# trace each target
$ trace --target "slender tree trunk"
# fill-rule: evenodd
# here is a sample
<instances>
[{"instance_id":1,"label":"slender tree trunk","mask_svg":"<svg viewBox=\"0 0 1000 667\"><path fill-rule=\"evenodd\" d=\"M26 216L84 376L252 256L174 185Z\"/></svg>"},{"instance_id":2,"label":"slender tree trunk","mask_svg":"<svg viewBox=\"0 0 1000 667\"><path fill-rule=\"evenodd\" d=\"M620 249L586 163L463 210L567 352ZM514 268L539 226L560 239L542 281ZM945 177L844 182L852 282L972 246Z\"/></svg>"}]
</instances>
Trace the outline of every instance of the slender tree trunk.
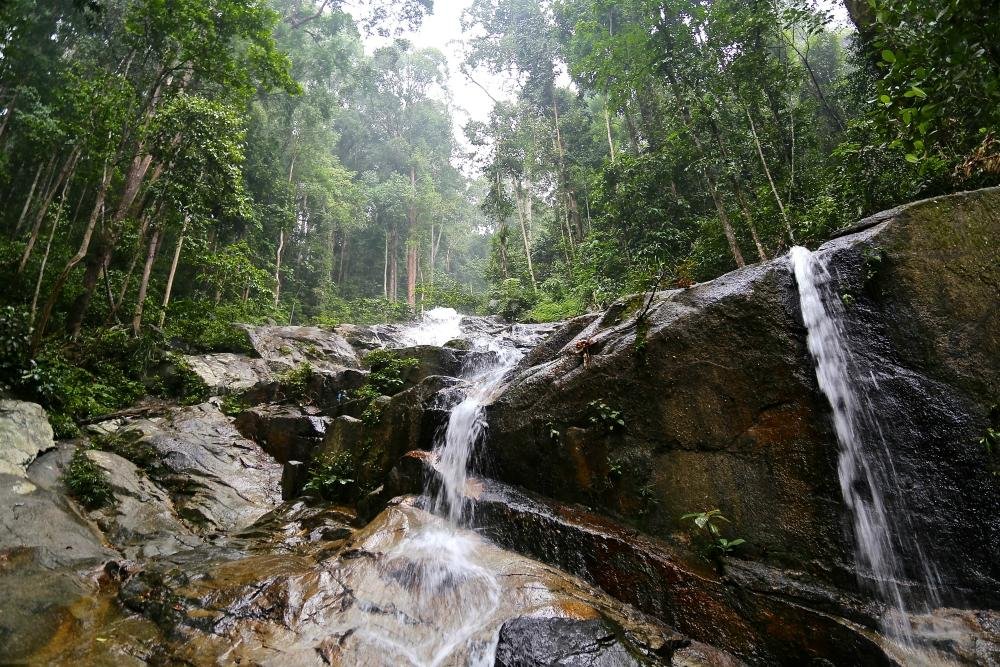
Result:
<instances>
[{"instance_id":1,"label":"slender tree trunk","mask_svg":"<svg viewBox=\"0 0 1000 667\"><path fill-rule=\"evenodd\" d=\"M609 148L610 156L612 163L616 161L616 154L613 140L609 109L607 104L605 102L604 113L606 124L607 137Z\"/></svg>"},{"instance_id":2,"label":"slender tree trunk","mask_svg":"<svg viewBox=\"0 0 1000 667\"><path fill-rule=\"evenodd\" d=\"M281 269L282 254L284 247L284 235L283 230L279 230L279 244L277 249L276 258L275 280L274 303L275 307L279 306L281 283L280 273Z\"/></svg>"},{"instance_id":3,"label":"slender tree trunk","mask_svg":"<svg viewBox=\"0 0 1000 667\"><path fill-rule=\"evenodd\" d=\"M29 321L34 321L37 308L37 304L47 265L53 240L58 226L61 219L66 199L69 182L68 178L64 185L60 197L60 201L56 216L54 217L41 262L32 301Z\"/></svg>"},{"instance_id":4,"label":"slender tree trunk","mask_svg":"<svg viewBox=\"0 0 1000 667\"><path fill-rule=\"evenodd\" d=\"M408 210L407 253L407 302L411 309L415 308L416 302L417 260L416 233L416 203L415 198L410 204ZM413 187L415 196L416 182L415 167L411 165L410 169L411 187Z\"/></svg>"},{"instance_id":5,"label":"slender tree trunk","mask_svg":"<svg viewBox=\"0 0 1000 667\"><path fill-rule=\"evenodd\" d=\"M34 178L17 223L14 228L12 238L16 238L20 233L22 227L32 203L34 194L41 174L45 165L39 164L35 174ZM52 158L48 164L52 165Z\"/></svg>"},{"instance_id":6,"label":"slender tree trunk","mask_svg":"<svg viewBox=\"0 0 1000 667\"><path fill-rule=\"evenodd\" d=\"M17 273L22 273L29 259L35 245L46 214L55 194L63 183L67 183L72 178L81 148L74 147L55 180L44 197L37 212L28 242L23 252L18 268Z\"/></svg>"},{"instance_id":7,"label":"slender tree trunk","mask_svg":"<svg viewBox=\"0 0 1000 667\"><path fill-rule=\"evenodd\" d=\"M92 236L98 220L104 210L104 206L112 175L108 167L108 160L104 165L101 184L98 190L93 208L82 238L79 248L60 273L50 290L49 296L43 309L32 338L32 349L36 351L43 337L55 305L66 282L73 269L80 263L87 254Z\"/></svg>"},{"instance_id":8,"label":"slender tree trunk","mask_svg":"<svg viewBox=\"0 0 1000 667\"><path fill-rule=\"evenodd\" d=\"M384 261L383 284L383 292L384 298L389 299L389 293L388 285L389 281L389 233L386 229L385 238Z\"/></svg>"},{"instance_id":9,"label":"slender tree trunk","mask_svg":"<svg viewBox=\"0 0 1000 667\"><path fill-rule=\"evenodd\" d=\"M530 197L530 193L524 193L524 189L520 183L516 181L515 186L515 201L527 263L528 269L533 291L537 292L537 282L533 267L530 244L526 222L527 212L526 210L527 202L522 200L522 195L525 200Z\"/></svg>"},{"instance_id":10,"label":"slender tree trunk","mask_svg":"<svg viewBox=\"0 0 1000 667\"><path fill-rule=\"evenodd\" d=\"M167 311L170 301L174 279L181 254L186 232L190 219L190 214L186 214L182 226L173 257L165 289L158 326L161 330L164 325Z\"/></svg>"},{"instance_id":11,"label":"slender tree trunk","mask_svg":"<svg viewBox=\"0 0 1000 667\"><path fill-rule=\"evenodd\" d=\"M746 223L751 233L759 258L762 262L768 259L766 252L762 244L747 201L738 178L734 177L733 185L739 207Z\"/></svg>"},{"instance_id":12,"label":"slender tree trunk","mask_svg":"<svg viewBox=\"0 0 1000 667\"><path fill-rule=\"evenodd\" d=\"M134 335L138 336L141 329L143 312L149 284L152 269L160 243L161 236L159 226L154 228L148 244L148 250L139 287L136 305L132 322L132 326Z\"/></svg>"},{"instance_id":13,"label":"slender tree trunk","mask_svg":"<svg viewBox=\"0 0 1000 667\"><path fill-rule=\"evenodd\" d=\"M146 237L151 219L158 219L162 206L162 202L156 209L155 213L151 215L147 213L143 215L136 245L128 270L120 288L118 297L114 303L106 321L110 323L112 319L116 318L119 310L124 303L133 274L146 241Z\"/></svg>"},{"instance_id":14,"label":"slender tree trunk","mask_svg":"<svg viewBox=\"0 0 1000 667\"><path fill-rule=\"evenodd\" d=\"M745 112L747 116L754 141L761 164L769 183L777 205L779 209L791 242L795 243L794 235L790 221L767 164L751 113L745 106Z\"/></svg>"}]
</instances>

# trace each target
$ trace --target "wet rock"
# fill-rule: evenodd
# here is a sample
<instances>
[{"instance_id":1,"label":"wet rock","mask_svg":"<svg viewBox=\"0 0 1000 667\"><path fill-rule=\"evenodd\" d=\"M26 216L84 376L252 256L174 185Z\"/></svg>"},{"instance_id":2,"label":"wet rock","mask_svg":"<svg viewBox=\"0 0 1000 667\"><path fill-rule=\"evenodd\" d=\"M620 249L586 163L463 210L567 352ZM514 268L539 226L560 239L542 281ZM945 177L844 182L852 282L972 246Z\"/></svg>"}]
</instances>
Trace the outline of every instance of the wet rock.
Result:
<instances>
[{"instance_id":1,"label":"wet rock","mask_svg":"<svg viewBox=\"0 0 1000 667\"><path fill-rule=\"evenodd\" d=\"M42 407L34 403L12 400L0 400L0 474L19 476L24 475L28 466L40 453L54 447L53 432Z\"/></svg>"},{"instance_id":2,"label":"wet rock","mask_svg":"<svg viewBox=\"0 0 1000 667\"><path fill-rule=\"evenodd\" d=\"M272 391L275 375L265 360L241 354L226 353L199 355L186 355L184 359L190 368L206 385L214 395L245 395L252 398L268 396Z\"/></svg>"},{"instance_id":3,"label":"wet rock","mask_svg":"<svg viewBox=\"0 0 1000 667\"><path fill-rule=\"evenodd\" d=\"M360 365L357 353L344 337L335 332L316 327L290 326L262 326L258 327L243 325L254 349L261 358L267 362L272 371L279 372L290 370L302 364L307 363L319 372L328 371L335 372L346 368L359 369Z\"/></svg>"},{"instance_id":4,"label":"wet rock","mask_svg":"<svg viewBox=\"0 0 1000 667\"><path fill-rule=\"evenodd\" d=\"M330 553L325 539L315 539L300 517L281 530L285 509L260 528L265 535L295 533L300 541L290 546L254 543L253 528L243 532L244 546L209 546L157 560L125 584L120 596L124 604L144 617L156 619L164 636L157 648L160 659L202 664L214 663L333 665L465 664L491 658L495 638L503 625L515 618L558 618L580 623L598 622L619 629L637 652L668 665L671 652L685 641L676 633L567 574L494 547L471 533L447 527L438 519L405 504L389 508L375 521Z\"/></svg>"},{"instance_id":5,"label":"wet rock","mask_svg":"<svg viewBox=\"0 0 1000 667\"><path fill-rule=\"evenodd\" d=\"M501 627L496 652L495 667L637 667L654 663L637 655L638 651L619 637L621 630L604 620L580 620L560 618L522 618L509 620Z\"/></svg>"},{"instance_id":6,"label":"wet rock","mask_svg":"<svg viewBox=\"0 0 1000 667\"><path fill-rule=\"evenodd\" d=\"M457 394L451 395L448 391L460 386L461 381L444 376L431 376L423 380L416 386L393 396L379 398L368 411L364 421L347 416L340 417L334 421L323 444L313 456L331 455L341 451L348 451L353 455L359 485L363 490L378 487L403 454L412 450L432 448L437 434L446 425L449 413L450 401L458 398Z\"/></svg>"},{"instance_id":7,"label":"wet rock","mask_svg":"<svg viewBox=\"0 0 1000 667\"><path fill-rule=\"evenodd\" d=\"M155 469L150 474L156 483L169 491L171 498L181 517L187 522L203 530L228 530L248 525L273 508L279 502L281 466L256 443L242 437L227 417L212 404L207 403L198 406L175 408L162 417L130 422L129 429L140 434L140 442L152 448L160 456Z\"/></svg>"},{"instance_id":8,"label":"wet rock","mask_svg":"<svg viewBox=\"0 0 1000 667\"><path fill-rule=\"evenodd\" d=\"M837 477L837 449L826 398L819 392L801 321L797 289L785 257L689 288L657 293L643 322L635 320L647 297L624 298L605 313L572 320L524 359L501 397L488 409L487 453L499 478L561 500L585 504L663 538L679 531L681 514L718 508L731 520L729 537L745 538L742 554L780 567L797 568L838 587L857 589L851 538ZM1000 268L984 239L1000 236L1000 192L994 189L922 202L875 217L865 229L828 243L820 253L853 305L847 309L848 337L858 361L858 375L886 427L882 435L903 490L893 503L895 515L911 517L905 532L921 536L923 549L937 565L952 603L991 606L1000 605L1000 563L991 553L1000 536L1000 493L987 452L974 444L989 424L989 407L1000 393L1000 310L995 307ZM902 555L910 576L919 576L919 557L913 549ZM618 412L625 425L613 428L609 413Z\"/></svg>"},{"instance_id":9,"label":"wet rock","mask_svg":"<svg viewBox=\"0 0 1000 667\"><path fill-rule=\"evenodd\" d=\"M405 453L387 475L384 483L361 499L358 503L358 513L361 518L370 520L380 513L392 499L405 495L417 495L435 487L438 477L435 468L435 453L424 450L415 450Z\"/></svg>"},{"instance_id":10,"label":"wet rock","mask_svg":"<svg viewBox=\"0 0 1000 667\"><path fill-rule=\"evenodd\" d=\"M401 357L415 358L419 363L407 373L406 381L414 386L427 377L436 375L458 377L462 371L462 363L456 351L449 348L429 345L421 345L398 348L394 351Z\"/></svg>"},{"instance_id":11,"label":"wet rock","mask_svg":"<svg viewBox=\"0 0 1000 667\"><path fill-rule=\"evenodd\" d=\"M256 442L280 463L285 463L291 460L309 460L313 449L321 443L332 421L330 417L322 416L320 408L313 406L274 405L259 405L243 412L235 419L235 426L243 436Z\"/></svg>"},{"instance_id":12,"label":"wet rock","mask_svg":"<svg viewBox=\"0 0 1000 667\"><path fill-rule=\"evenodd\" d=\"M308 480L308 464L302 461L290 460L283 464L281 480L281 492L283 500L290 500L296 498L301 492Z\"/></svg>"},{"instance_id":13,"label":"wet rock","mask_svg":"<svg viewBox=\"0 0 1000 667\"><path fill-rule=\"evenodd\" d=\"M201 539L192 532L178 517L168 493L158 487L131 462L110 452L88 451L85 455L96 463L108 476L116 502L108 507L91 513L93 517L110 543L130 560L169 554L191 548L201 543Z\"/></svg>"},{"instance_id":14,"label":"wet rock","mask_svg":"<svg viewBox=\"0 0 1000 667\"><path fill-rule=\"evenodd\" d=\"M734 585L707 563L694 557L686 548L654 539L595 514L533 496L487 480L479 480L476 494L471 497L477 529L501 546L519 551L592 582L608 593L665 622L694 639L729 652L750 663L796 665L827 659L836 664L890 665L892 660L860 623L835 615L838 611L861 618L859 610L847 609L850 599L838 599L838 592L827 591L826 605L815 604L819 589L814 587L812 597L797 597L798 588L762 589ZM878 621L869 616L863 620L877 628Z\"/></svg>"},{"instance_id":15,"label":"wet rock","mask_svg":"<svg viewBox=\"0 0 1000 667\"><path fill-rule=\"evenodd\" d=\"M105 545L99 532L59 490L47 489L32 482L24 476L0 473L0 664L19 664L44 646L73 620L75 607L93 589L87 578L104 563L118 555Z\"/></svg>"}]
</instances>

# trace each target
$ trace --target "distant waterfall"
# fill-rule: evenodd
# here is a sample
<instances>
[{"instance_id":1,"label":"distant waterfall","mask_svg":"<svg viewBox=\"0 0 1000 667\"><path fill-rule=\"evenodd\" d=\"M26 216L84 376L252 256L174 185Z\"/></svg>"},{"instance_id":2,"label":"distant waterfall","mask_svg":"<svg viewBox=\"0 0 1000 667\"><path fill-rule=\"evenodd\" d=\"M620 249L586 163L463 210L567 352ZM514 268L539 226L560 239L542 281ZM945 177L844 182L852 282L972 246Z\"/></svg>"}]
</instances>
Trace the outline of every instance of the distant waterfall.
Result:
<instances>
[{"instance_id":1,"label":"distant waterfall","mask_svg":"<svg viewBox=\"0 0 1000 667\"><path fill-rule=\"evenodd\" d=\"M906 644L912 644L912 630L907 613L907 600L900 586L905 577L900 551L904 540L912 540L913 536L899 529L906 526L905 510L900 506L891 506L886 503L900 494L892 462L882 437L880 425L864 392L855 380L856 368L843 328L843 307L839 296L830 285L830 274L818 257L804 247L793 247L790 256L799 292L802 315L808 334L807 347L815 361L818 384L832 407L834 428L839 446L838 474L843 497L852 514L859 576L871 579L883 599L891 608L884 620L885 632ZM937 582L931 565L923 561L926 604L937 605ZM923 562L919 546L915 541L906 543Z\"/></svg>"}]
</instances>

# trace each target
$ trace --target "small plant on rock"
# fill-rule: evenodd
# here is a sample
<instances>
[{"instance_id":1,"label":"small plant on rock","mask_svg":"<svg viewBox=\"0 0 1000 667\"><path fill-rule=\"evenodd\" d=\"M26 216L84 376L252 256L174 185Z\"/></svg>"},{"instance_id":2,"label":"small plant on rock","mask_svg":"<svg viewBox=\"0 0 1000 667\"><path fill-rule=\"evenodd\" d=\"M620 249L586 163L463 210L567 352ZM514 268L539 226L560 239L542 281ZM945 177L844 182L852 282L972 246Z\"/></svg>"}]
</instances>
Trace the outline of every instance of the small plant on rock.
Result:
<instances>
[{"instance_id":1,"label":"small plant on rock","mask_svg":"<svg viewBox=\"0 0 1000 667\"><path fill-rule=\"evenodd\" d=\"M419 365L419 360L412 357L403 357L390 350L374 350L365 355L363 362L370 368L370 373L366 381L365 385L378 392L378 395L394 395L406 385L406 376L411 370Z\"/></svg>"},{"instance_id":2,"label":"small plant on rock","mask_svg":"<svg viewBox=\"0 0 1000 667\"><path fill-rule=\"evenodd\" d=\"M691 521L696 529L697 535L708 542L708 551L716 552L720 555L731 553L735 547L744 544L745 540L738 538L730 540L722 536L719 524L723 522L729 523L728 519L723 515L719 509L715 509L697 513L689 513L682 516L680 521Z\"/></svg>"},{"instance_id":3,"label":"small plant on rock","mask_svg":"<svg viewBox=\"0 0 1000 667\"><path fill-rule=\"evenodd\" d=\"M591 402L588 405L591 411L590 422L603 427L610 432L624 428L626 424L620 411L615 410L599 399Z\"/></svg>"},{"instance_id":4,"label":"small plant on rock","mask_svg":"<svg viewBox=\"0 0 1000 667\"><path fill-rule=\"evenodd\" d=\"M306 400L308 398L309 386L314 375L314 369L308 362L304 362L285 372L278 377L278 382L282 389L284 397L289 400L298 401Z\"/></svg>"},{"instance_id":5,"label":"small plant on rock","mask_svg":"<svg viewBox=\"0 0 1000 667\"><path fill-rule=\"evenodd\" d=\"M99 509L115 502L110 482L105 471L86 455L86 450L78 449L74 454L67 469L63 475L62 480L69 494L87 509Z\"/></svg>"},{"instance_id":6,"label":"small plant on rock","mask_svg":"<svg viewBox=\"0 0 1000 667\"><path fill-rule=\"evenodd\" d=\"M355 464L350 452L341 451L331 454L324 455L314 460L309 469L308 479L303 488L304 493L313 493L326 500L333 501L342 501L349 500L354 490L355 481L354 476Z\"/></svg>"}]
</instances>

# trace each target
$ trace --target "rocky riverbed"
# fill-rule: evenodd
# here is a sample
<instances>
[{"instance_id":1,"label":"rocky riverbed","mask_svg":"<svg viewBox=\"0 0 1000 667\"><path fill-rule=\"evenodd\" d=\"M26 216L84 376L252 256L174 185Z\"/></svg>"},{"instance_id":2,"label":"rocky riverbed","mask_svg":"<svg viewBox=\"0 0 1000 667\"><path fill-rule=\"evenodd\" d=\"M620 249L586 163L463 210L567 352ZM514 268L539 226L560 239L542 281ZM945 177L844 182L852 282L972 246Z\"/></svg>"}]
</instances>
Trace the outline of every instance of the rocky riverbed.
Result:
<instances>
[{"instance_id":1,"label":"rocky riverbed","mask_svg":"<svg viewBox=\"0 0 1000 667\"><path fill-rule=\"evenodd\" d=\"M992 190L932 200L876 216L821 249L835 279L866 391L887 428L883 442L900 480L897 504L941 583L942 598L929 609L912 608L913 646L887 640L880 624L885 608L853 561L851 521L837 482L837 442L808 351L794 276L785 257L688 288L642 295L560 325L513 325L494 318L433 317L423 327L244 327L253 353L188 356L175 372L193 373L212 398L190 406L151 403L88 426L87 438L56 443L41 407L18 401L0 401L0 664L488 665L1000 664L1000 463L977 441L995 420L1000 391L1000 272L994 243L1000 236L1000 192ZM470 519L459 527L432 512L425 493L444 483L433 450L480 368L507 352L524 355L482 407L487 426L464 492ZM64 477L78 450L107 478L114 501L90 510L67 494ZM311 466L349 452L351 494L324 502L309 485ZM680 516L714 509L728 517L720 536L743 543L720 550ZM408 360L390 387L376 383L370 353L381 349ZM915 554L903 553L907 589L919 588Z\"/></svg>"}]
</instances>

